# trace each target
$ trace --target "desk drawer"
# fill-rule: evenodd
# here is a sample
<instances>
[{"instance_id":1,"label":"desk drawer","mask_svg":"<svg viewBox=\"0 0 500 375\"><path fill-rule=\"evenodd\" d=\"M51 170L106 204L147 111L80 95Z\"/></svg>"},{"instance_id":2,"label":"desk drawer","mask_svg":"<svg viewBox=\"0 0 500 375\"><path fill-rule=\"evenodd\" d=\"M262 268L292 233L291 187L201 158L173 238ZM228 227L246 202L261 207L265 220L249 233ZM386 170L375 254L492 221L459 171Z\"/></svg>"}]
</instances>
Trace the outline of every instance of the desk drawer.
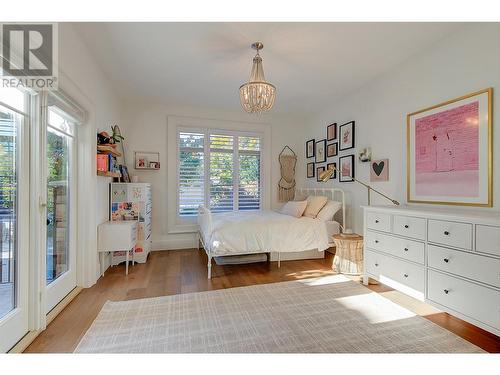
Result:
<instances>
[{"instance_id":1,"label":"desk drawer","mask_svg":"<svg viewBox=\"0 0 500 375\"><path fill-rule=\"evenodd\" d=\"M428 248L428 266L434 268L488 284L498 287L500 287L500 260L487 257L475 254L429 245Z\"/></svg>"},{"instance_id":2,"label":"desk drawer","mask_svg":"<svg viewBox=\"0 0 500 375\"><path fill-rule=\"evenodd\" d=\"M388 232L392 231L391 230L391 215L383 213L375 212L366 212L366 222L367 228Z\"/></svg>"},{"instance_id":3,"label":"desk drawer","mask_svg":"<svg viewBox=\"0 0 500 375\"><path fill-rule=\"evenodd\" d=\"M379 253L368 250L365 250L365 261L366 271L376 277L381 282L397 288L395 285L390 283L391 280L409 287L424 294L425 276L424 268L415 264L396 259Z\"/></svg>"},{"instance_id":4,"label":"desk drawer","mask_svg":"<svg viewBox=\"0 0 500 375\"><path fill-rule=\"evenodd\" d=\"M455 247L471 250L472 248L472 224L437 220L428 220L428 240L432 242Z\"/></svg>"},{"instance_id":5,"label":"desk drawer","mask_svg":"<svg viewBox=\"0 0 500 375\"><path fill-rule=\"evenodd\" d=\"M445 275L435 271L428 270L428 299L489 325L500 330L500 291L495 290L485 287L460 279L451 276Z\"/></svg>"},{"instance_id":6,"label":"desk drawer","mask_svg":"<svg viewBox=\"0 0 500 375\"><path fill-rule=\"evenodd\" d=\"M422 240L426 240L426 219L406 216L401 216L395 215L393 221L393 233L405 236Z\"/></svg>"},{"instance_id":7,"label":"desk drawer","mask_svg":"<svg viewBox=\"0 0 500 375\"><path fill-rule=\"evenodd\" d=\"M365 241L365 248L370 248L390 254L404 259L422 264L425 262L425 247L424 243L408 239L400 238L393 236L368 230L367 229Z\"/></svg>"}]
</instances>

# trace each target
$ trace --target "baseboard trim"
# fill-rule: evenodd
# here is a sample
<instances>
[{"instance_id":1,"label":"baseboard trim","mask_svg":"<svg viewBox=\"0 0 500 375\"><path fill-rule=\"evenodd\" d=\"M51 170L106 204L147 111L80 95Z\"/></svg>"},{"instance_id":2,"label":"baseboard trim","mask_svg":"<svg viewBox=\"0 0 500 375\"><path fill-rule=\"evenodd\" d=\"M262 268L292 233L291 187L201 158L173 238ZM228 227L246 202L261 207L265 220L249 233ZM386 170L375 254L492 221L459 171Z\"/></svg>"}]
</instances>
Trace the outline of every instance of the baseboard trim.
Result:
<instances>
[{"instance_id":1,"label":"baseboard trim","mask_svg":"<svg viewBox=\"0 0 500 375\"><path fill-rule=\"evenodd\" d=\"M171 250L188 249L197 248L197 240L194 234L192 239L184 239L162 240L152 241L152 250L156 251L163 250Z\"/></svg>"}]
</instances>

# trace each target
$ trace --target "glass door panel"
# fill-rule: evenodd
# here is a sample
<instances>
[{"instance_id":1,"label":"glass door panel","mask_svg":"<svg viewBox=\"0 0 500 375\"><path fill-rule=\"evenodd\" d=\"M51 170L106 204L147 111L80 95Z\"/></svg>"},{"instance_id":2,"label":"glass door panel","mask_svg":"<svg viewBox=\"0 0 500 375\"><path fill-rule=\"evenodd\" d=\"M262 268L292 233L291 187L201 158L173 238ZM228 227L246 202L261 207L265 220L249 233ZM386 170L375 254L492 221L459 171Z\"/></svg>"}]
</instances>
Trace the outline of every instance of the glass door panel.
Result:
<instances>
[{"instance_id":1,"label":"glass door panel","mask_svg":"<svg viewBox=\"0 0 500 375\"><path fill-rule=\"evenodd\" d=\"M12 89L6 91L3 88L0 92L0 352L4 352L10 349L28 330L28 308L27 304L28 288L28 235L26 231L29 220L27 207L29 203L27 190L28 182L26 176L28 167L25 147L26 143L25 139L28 135L24 128L25 120L24 110L26 97L22 92ZM15 107L13 111L8 106Z\"/></svg>"},{"instance_id":2,"label":"glass door panel","mask_svg":"<svg viewBox=\"0 0 500 375\"><path fill-rule=\"evenodd\" d=\"M49 311L76 286L76 276L75 267L76 261L74 219L74 191L73 164L75 160L74 154L74 126L59 113L49 107L48 114L48 122L46 134L46 187L47 191L46 222L46 269L47 299L46 311Z\"/></svg>"}]
</instances>

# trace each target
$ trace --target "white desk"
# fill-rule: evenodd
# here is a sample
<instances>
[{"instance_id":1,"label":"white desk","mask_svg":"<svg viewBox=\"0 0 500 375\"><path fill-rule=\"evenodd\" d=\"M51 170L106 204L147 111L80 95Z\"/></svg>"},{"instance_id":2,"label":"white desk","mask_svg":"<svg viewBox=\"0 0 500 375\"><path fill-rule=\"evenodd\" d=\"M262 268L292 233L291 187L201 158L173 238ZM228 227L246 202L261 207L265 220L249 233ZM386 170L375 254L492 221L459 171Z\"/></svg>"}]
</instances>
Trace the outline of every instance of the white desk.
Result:
<instances>
[{"instance_id":1,"label":"white desk","mask_svg":"<svg viewBox=\"0 0 500 375\"><path fill-rule=\"evenodd\" d=\"M101 275L104 275L103 262L103 255L105 252L122 251L126 251L126 275L128 275L129 254L132 250L132 263L134 266L134 251L137 241L136 237L137 229L137 221L109 221L98 225L98 251L100 254L100 263Z\"/></svg>"}]
</instances>

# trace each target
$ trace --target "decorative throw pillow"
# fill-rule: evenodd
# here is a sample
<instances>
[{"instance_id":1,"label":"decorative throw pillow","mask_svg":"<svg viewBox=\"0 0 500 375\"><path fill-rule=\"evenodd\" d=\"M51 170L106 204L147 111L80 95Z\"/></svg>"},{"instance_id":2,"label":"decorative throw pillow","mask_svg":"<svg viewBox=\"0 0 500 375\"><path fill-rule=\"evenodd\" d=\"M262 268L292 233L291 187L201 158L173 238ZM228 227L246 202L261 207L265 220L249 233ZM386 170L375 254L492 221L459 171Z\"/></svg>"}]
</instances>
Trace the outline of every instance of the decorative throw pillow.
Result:
<instances>
[{"instance_id":1,"label":"decorative throw pillow","mask_svg":"<svg viewBox=\"0 0 500 375\"><path fill-rule=\"evenodd\" d=\"M316 218L321 220L324 221L332 221L334 217L334 216L342 207L342 203L337 201L329 200L328 200L324 207L321 209Z\"/></svg>"},{"instance_id":2,"label":"decorative throw pillow","mask_svg":"<svg viewBox=\"0 0 500 375\"><path fill-rule=\"evenodd\" d=\"M304 212L303 216L304 216L312 218L316 218L320 210L324 207L328 200L328 198L324 196L309 196L307 199L307 206Z\"/></svg>"},{"instance_id":3,"label":"decorative throw pillow","mask_svg":"<svg viewBox=\"0 0 500 375\"><path fill-rule=\"evenodd\" d=\"M290 201L285 204L282 209L280 213L291 216L298 218L302 216L307 205L307 201L305 200L303 201Z\"/></svg>"}]
</instances>

